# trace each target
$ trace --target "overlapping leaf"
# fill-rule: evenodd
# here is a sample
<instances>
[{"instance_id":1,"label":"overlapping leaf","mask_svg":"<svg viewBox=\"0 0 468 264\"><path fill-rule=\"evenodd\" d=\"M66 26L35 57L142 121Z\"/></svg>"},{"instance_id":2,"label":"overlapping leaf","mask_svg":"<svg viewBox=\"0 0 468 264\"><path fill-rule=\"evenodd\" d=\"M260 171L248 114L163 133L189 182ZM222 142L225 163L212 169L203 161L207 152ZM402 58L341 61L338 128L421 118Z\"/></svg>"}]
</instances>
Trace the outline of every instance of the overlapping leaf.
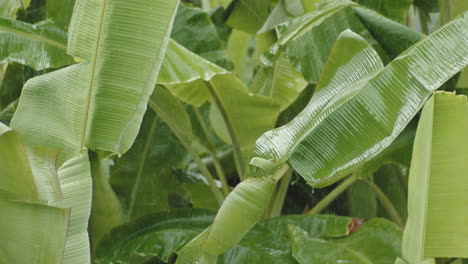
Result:
<instances>
[{"instance_id":1,"label":"overlapping leaf","mask_svg":"<svg viewBox=\"0 0 468 264\"><path fill-rule=\"evenodd\" d=\"M0 45L2 48L0 51L0 61L11 61L27 65L37 70L48 68L55 68L74 63L73 58L66 54L67 40L67 33L49 21L45 21L34 25L19 21L0 18Z\"/></svg>"},{"instance_id":2,"label":"overlapping leaf","mask_svg":"<svg viewBox=\"0 0 468 264\"><path fill-rule=\"evenodd\" d=\"M337 180L372 158L389 145L407 125L433 91L468 64L468 40L467 36L468 14L457 19L412 47L384 68L376 52L361 38L350 32L343 33L337 42L322 77L318 90L305 110L290 123L280 128L266 133L258 141L252 164L262 167L270 174L279 168L286 161L313 186L325 186Z\"/></svg>"},{"instance_id":3,"label":"overlapping leaf","mask_svg":"<svg viewBox=\"0 0 468 264\"><path fill-rule=\"evenodd\" d=\"M401 239L401 231L398 227L387 221L382 219L373 219L363 225L359 230L347 237L331 240L325 240L311 236L309 233L291 224L288 229L291 241L294 258L301 264L316 263L350 263L381 264L391 264L401 253L399 246Z\"/></svg>"},{"instance_id":4,"label":"overlapping leaf","mask_svg":"<svg viewBox=\"0 0 468 264\"><path fill-rule=\"evenodd\" d=\"M468 257L468 242L466 238L468 231L466 224L468 218L466 201L468 190L466 185L468 165L468 142L465 136L468 132L468 104L465 96L456 96L455 94L442 92L434 95L424 108L417 132L414 146L412 166L410 171L408 207L409 216L403 239L403 259L410 264L422 263L429 259L439 257Z\"/></svg>"}]
</instances>

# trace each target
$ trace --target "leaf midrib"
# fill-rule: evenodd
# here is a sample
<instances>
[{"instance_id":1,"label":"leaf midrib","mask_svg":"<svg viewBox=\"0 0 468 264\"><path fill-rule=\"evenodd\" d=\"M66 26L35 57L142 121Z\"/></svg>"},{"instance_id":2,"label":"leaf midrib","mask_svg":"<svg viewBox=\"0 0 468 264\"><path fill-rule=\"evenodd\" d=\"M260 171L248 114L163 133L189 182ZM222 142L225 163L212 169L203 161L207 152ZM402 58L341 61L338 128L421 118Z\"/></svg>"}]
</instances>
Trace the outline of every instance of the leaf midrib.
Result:
<instances>
[{"instance_id":1,"label":"leaf midrib","mask_svg":"<svg viewBox=\"0 0 468 264\"><path fill-rule=\"evenodd\" d=\"M66 51L67 50L67 46L63 44L46 38L36 35L19 30L14 29L10 28L0 25L0 31L2 31L19 35L23 36L27 38L35 40L41 42L57 47Z\"/></svg>"},{"instance_id":2,"label":"leaf midrib","mask_svg":"<svg viewBox=\"0 0 468 264\"><path fill-rule=\"evenodd\" d=\"M86 98L85 109L85 113L82 128L81 138L80 141L81 151L87 151L85 144L87 127L88 127L88 123L91 101L92 93L94 85L95 79L95 75L97 63L97 59L99 55L102 37L102 32L104 21L105 12L107 5L107 0L103 0L103 4L101 9L101 13L99 19L98 27L96 35L96 44L94 50L94 54L91 63L91 73L90 82L88 88L88 94Z\"/></svg>"}]
</instances>

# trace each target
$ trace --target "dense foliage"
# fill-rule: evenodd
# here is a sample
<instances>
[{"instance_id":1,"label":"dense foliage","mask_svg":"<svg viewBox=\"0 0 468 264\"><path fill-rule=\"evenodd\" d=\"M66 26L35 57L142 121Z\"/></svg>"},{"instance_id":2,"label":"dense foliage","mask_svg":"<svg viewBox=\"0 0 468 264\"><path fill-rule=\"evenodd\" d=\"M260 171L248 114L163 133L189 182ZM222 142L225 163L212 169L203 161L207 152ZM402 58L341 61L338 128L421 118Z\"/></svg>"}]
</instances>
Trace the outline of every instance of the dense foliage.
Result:
<instances>
[{"instance_id":1,"label":"dense foliage","mask_svg":"<svg viewBox=\"0 0 468 264\"><path fill-rule=\"evenodd\" d=\"M459 0L143 0L3 0L0 9L0 263L76 264L147 263L209 264L216 263L352 263L394 264L466 263L468 256L468 104L468 1Z\"/></svg>"}]
</instances>

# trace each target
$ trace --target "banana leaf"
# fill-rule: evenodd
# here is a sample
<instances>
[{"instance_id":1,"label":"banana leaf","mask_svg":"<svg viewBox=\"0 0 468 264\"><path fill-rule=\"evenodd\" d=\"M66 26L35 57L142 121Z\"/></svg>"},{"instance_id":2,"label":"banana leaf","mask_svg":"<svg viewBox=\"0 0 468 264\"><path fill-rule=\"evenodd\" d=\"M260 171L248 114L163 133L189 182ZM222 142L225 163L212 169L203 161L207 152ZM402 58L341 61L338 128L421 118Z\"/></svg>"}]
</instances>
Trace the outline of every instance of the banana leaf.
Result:
<instances>
[{"instance_id":1,"label":"banana leaf","mask_svg":"<svg viewBox=\"0 0 468 264\"><path fill-rule=\"evenodd\" d=\"M169 209L169 200L170 194L176 189L176 180L172 173L172 167L181 167L187 152L167 125L156 115L152 109L148 109L145 115L140 132L134 144L130 150L120 158L115 160L115 164L110 169L110 182L113 188L116 192L120 200L126 216L126 222L145 215Z\"/></svg>"},{"instance_id":2,"label":"banana leaf","mask_svg":"<svg viewBox=\"0 0 468 264\"><path fill-rule=\"evenodd\" d=\"M20 201L13 201L0 197L0 209L2 213L2 217L0 217L0 231L1 235L0 244L0 263L6 263L61 264L69 222L70 209L65 209L33 203ZM11 177L15 175L7 175ZM2 177L6 175L2 174Z\"/></svg>"},{"instance_id":3,"label":"banana leaf","mask_svg":"<svg viewBox=\"0 0 468 264\"><path fill-rule=\"evenodd\" d=\"M269 17L270 10L272 10L276 4L277 0L260 0L256 1L236 0L231 3L230 9L232 9L226 22L226 24L236 29L252 34L256 34L256 32L260 30L262 26Z\"/></svg>"},{"instance_id":4,"label":"banana leaf","mask_svg":"<svg viewBox=\"0 0 468 264\"><path fill-rule=\"evenodd\" d=\"M468 105L466 96L457 96L453 93L437 92L425 105L416 135L409 181L408 209L409 215L403 238L403 260L410 264L435 262L433 258L452 257L468 257L468 243L466 239L468 232L466 224L468 220L466 198L468 191L466 183L468 164L468 144L466 137L468 130Z\"/></svg>"},{"instance_id":5,"label":"banana leaf","mask_svg":"<svg viewBox=\"0 0 468 264\"><path fill-rule=\"evenodd\" d=\"M92 248L95 249L102 237L115 227L123 223L123 214L120 202L118 199L109 182L110 169L113 164L112 160L103 157L102 153L91 153L90 156L92 183L92 205L88 231Z\"/></svg>"},{"instance_id":6,"label":"banana leaf","mask_svg":"<svg viewBox=\"0 0 468 264\"><path fill-rule=\"evenodd\" d=\"M119 261L138 264L157 260L168 263L180 249L212 222L215 212L201 209L179 209L161 213L148 215L138 220L117 228L104 238L96 253L96 264L112 263ZM238 246L221 256L218 263L294 263L291 257L290 246L287 240L280 239L275 233L264 227L257 226L240 242ZM143 227L145 232L140 232Z\"/></svg>"},{"instance_id":7,"label":"banana leaf","mask_svg":"<svg viewBox=\"0 0 468 264\"><path fill-rule=\"evenodd\" d=\"M406 23L408 14L408 10L413 2L413 0L382 0L384 1L376 0L357 0L356 2L360 4L376 11L386 16L399 23L404 24Z\"/></svg>"},{"instance_id":8,"label":"banana leaf","mask_svg":"<svg viewBox=\"0 0 468 264\"><path fill-rule=\"evenodd\" d=\"M47 17L55 22L55 24L62 28L63 29L67 30L71 19L76 0L48 0L47 3Z\"/></svg>"},{"instance_id":9,"label":"banana leaf","mask_svg":"<svg viewBox=\"0 0 468 264\"><path fill-rule=\"evenodd\" d=\"M267 132L258 140L251 164L249 175L253 175L256 166L261 168L270 175L286 162L299 173L310 185L318 187L327 186L355 170L365 162L371 159L391 144L412 119L433 91L468 64L468 39L464 38L467 32L468 14L459 18L417 43L384 68L377 54L365 40L350 31L342 33L335 45L316 92L306 109L291 122L283 127Z\"/></svg>"},{"instance_id":10,"label":"banana leaf","mask_svg":"<svg viewBox=\"0 0 468 264\"><path fill-rule=\"evenodd\" d=\"M171 29L178 1L148 1L142 0L130 3L121 0L99 1L89 1L79 0L75 6L69 34L68 53L84 61L78 64L32 79L26 83L18 107L11 124L24 137L26 145L43 147L61 150L58 162L60 179L64 200L51 203L56 206L73 209L66 243L63 263L90 263L89 241L87 229L91 206L91 180L89 160L87 154L88 148L119 154L125 153L131 146L138 132L148 100L154 88ZM153 15L154 9L159 11L157 16Z\"/></svg>"},{"instance_id":11,"label":"banana leaf","mask_svg":"<svg viewBox=\"0 0 468 264\"><path fill-rule=\"evenodd\" d=\"M22 134L28 145L36 145L61 150L62 162L78 155L86 148L97 149L114 153L122 154L128 150L136 137L150 95L154 87L177 5L177 1L137 1L129 5L119 0L108 1L106 5L99 1L85 1L81 0L77 2L70 29L68 52L74 56L84 59L84 62L32 79L26 83L20 101L18 109L12 121L12 126ZM160 10L162 15L154 16L153 10ZM127 34L124 38L120 37L123 31Z\"/></svg>"},{"instance_id":12,"label":"banana leaf","mask_svg":"<svg viewBox=\"0 0 468 264\"><path fill-rule=\"evenodd\" d=\"M171 38L192 52L217 65L223 68L229 69L231 68L231 64L227 56L224 43L219 35L215 26L209 14L201 9L189 5L182 2L178 8L171 36Z\"/></svg>"},{"instance_id":13,"label":"banana leaf","mask_svg":"<svg viewBox=\"0 0 468 264\"><path fill-rule=\"evenodd\" d=\"M39 201L39 196L28 158L26 149L22 143L19 134L0 123L0 175L3 175L0 179L0 192L9 197L25 200L34 201Z\"/></svg>"},{"instance_id":14,"label":"banana leaf","mask_svg":"<svg viewBox=\"0 0 468 264\"><path fill-rule=\"evenodd\" d=\"M45 21L37 24L30 24L15 20L0 18L0 46L2 46L0 53L0 61L5 62L15 62L27 65L37 70L41 70L47 68L57 68L74 63L73 58L66 54L67 40L67 33L49 21Z\"/></svg>"},{"instance_id":15,"label":"banana leaf","mask_svg":"<svg viewBox=\"0 0 468 264\"><path fill-rule=\"evenodd\" d=\"M57 190L58 178L53 178L54 165L57 155L50 155L50 151L31 149L24 146L18 133L0 123L0 175L2 175L0 183L0 208L2 215L0 222L0 232L2 236L0 243L0 263L62 263L65 241L67 235L70 213L70 209L66 208L63 209L47 205L62 198L60 189Z\"/></svg>"},{"instance_id":16,"label":"banana leaf","mask_svg":"<svg viewBox=\"0 0 468 264\"><path fill-rule=\"evenodd\" d=\"M304 230L293 225L289 225L288 232L291 239L292 249L294 258L301 264L316 263L320 264L331 263L342 263L391 264L402 253L399 247L401 239L401 231L398 227L383 219L376 218L369 221L352 234L346 237L327 241L313 236Z\"/></svg>"}]
</instances>

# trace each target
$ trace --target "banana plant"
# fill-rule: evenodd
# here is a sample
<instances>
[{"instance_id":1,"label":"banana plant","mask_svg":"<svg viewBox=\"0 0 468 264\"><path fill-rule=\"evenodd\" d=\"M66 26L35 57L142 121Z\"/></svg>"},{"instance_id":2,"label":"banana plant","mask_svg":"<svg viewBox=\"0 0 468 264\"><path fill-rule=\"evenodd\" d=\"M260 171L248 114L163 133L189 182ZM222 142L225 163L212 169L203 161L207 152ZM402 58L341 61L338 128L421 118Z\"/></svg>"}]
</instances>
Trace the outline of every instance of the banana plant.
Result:
<instances>
[{"instance_id":1,"label":"banana plant","mask_svg":"<svg viewBox=\"0 0 468 264\"><path fill-rule=\"evenodd\" d=\"M90 263L90 253L87 229L91 206L91 181L88 151L90 149L121 155L130 148L138 132L148 99L154 88L171 29L178 3L174 1L140 1L129 4L124 1L77 1L71 22L67 53L83 62L32 79L25 84L17 110L10 125L20 133L27 146L61 150L57 160L60 188L64 194L63 200L51 201L52 206L72 209L63 256L48 263ZM6 27L21 27L12 31L13 36L6 36L7 41L28 41L35 45L56 45L47 35L40 39L40 34L56 34L57 31L46 31L42 28L30 29L18 22ZM42 65L41 58L45 53L36 58L20 51L21 56L39 62L38 67ZM156 17L151 16L151 10L158 10L162 14ZM50 50L57 52L57 45Z\"/></svg>"},{"instance_id":2,"label":"banana plant","mask_svg":"<svg viewBox=\"0 0 468 264\"><path fill-rule=\"evenodd\" d=\"M251 160L248 175L255 178L243 182L234 189L220 209L212 225L182 249L177 263L214 263L217 256L236 245L262 216L272 195L275 184L284 174L289 166L298 172L312 186L325 186L337 181L386 148L398 135L422 106L434 90L468 64L467 40L459 37L465 35L468 16L464 15L410 48L385 67L377 53L363 38L350 31L343 32L338 38L321 78L320 85L308 106L289 124L266 133L257 141L255 150ZM453 45L449 55L441 49L440 41L450 39ZM336 130L326 122L337 124L347 129ZM358 113L351 120L349 113ZM356 131L367 131L360 134ZM431 57L426 56L430 51ZM356 75L349 75L351 71Z\"/></svg>"}]
</instances>

